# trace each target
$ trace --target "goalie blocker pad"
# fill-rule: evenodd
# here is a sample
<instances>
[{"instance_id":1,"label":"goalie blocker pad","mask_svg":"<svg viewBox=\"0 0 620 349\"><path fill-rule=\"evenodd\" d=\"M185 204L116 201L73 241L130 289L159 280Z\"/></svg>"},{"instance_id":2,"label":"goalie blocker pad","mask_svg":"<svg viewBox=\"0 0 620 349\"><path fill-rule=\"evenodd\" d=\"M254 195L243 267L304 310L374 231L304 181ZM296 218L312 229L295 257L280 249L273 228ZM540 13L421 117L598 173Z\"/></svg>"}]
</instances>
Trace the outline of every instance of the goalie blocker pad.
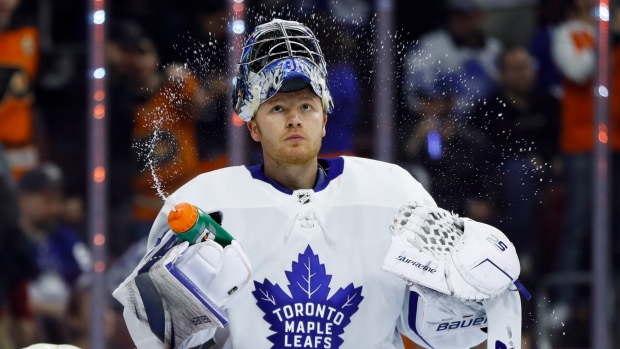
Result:
<instances>
[{"instance_id":1,"label":"goalie blocker pad","mask_svg":"<svg viewBox=\"0 0 620 349\"><path fill-rule=\"evenodd\" d=\"M414 284L410 288L409 302L408 325L429 347L438 348L462 348L475 346L486 338L485 332L471 333L472 329L486 328L488 323L484 307L480 302L463 302L453 297L426 287ZM468 331L467 335L455 332Z\"/></svg>"},{"instance_id":2,"label":"goalie blocker pad","mask_svg":"<svg viewBox=\"0 0 620 349\"><path fill-rule=\"evenodd\" d=\"M150 330L166 347L176 348L195 333L208 329L226 326L228 322L226 314L223 309L232 305L242 292L247 290L246 286L251 278L251 268L246 256L239 244L235 241L225 248L210 240L190 246L185 242L175 246L176 238L167 234L154 250L148 253L133 273L112 294L141 322L148 326Z\"/></svg>"},{"instance_id":3,"label":"goalie blocker pad","mask_svg":"<svg viewBox=\"0 0 620 349\"><path fill-rule=\"evenodd\" d=\"M460 239L454 242L454 248L451 254L446 258L439 259L429 252L415 246L410 241L413 233L407 232L392 236L392 243L385 257L382 269L400 277L409 283L416 283L453 296L465 301L481 301L497 297L515 281L520 272L518 257L512 244L501 231L488 225L470 220L464 219L464 231Z\"/></svg>"},{"instance_id":4,"label":"goalie blocker pad","mask_svg":"<svg viewBox=\"0 0 620 349\"><path fill-rule=\"evenodd\" d=\"M521 349L521 304L518 292L514 289L506 291L496 298L481 302L462 302L451 296L417 285L411 285L410 305L407 324L422 341L432 348L470 348L487 339L487 349ZM486 333L471 330L487 327ZM457 333L467 331L467 335Z\"/></svg>"}]
</instances>

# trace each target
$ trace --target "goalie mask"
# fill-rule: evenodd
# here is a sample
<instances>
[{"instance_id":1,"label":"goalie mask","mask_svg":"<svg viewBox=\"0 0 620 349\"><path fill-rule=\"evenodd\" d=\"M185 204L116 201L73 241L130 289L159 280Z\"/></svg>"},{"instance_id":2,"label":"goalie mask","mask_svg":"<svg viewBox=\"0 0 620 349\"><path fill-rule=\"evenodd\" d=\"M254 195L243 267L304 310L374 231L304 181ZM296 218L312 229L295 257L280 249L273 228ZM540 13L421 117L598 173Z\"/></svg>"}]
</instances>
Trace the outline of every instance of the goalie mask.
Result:
<instances>
[{"instance_id":1,"label":"goalie mask","mask_svg":"<svg viewBox=\"0 0 620 349\"><path fill-rule=\"evenodd\" d=\"M236 87L233 93L233 106L235 111L241 119L247 122L255 115L260 105L278 92L293 92L309 87L321 98L323 109L326 113L331 113L333 109L333 102L328 88L326 64L317 40L312 31L299 22L275 19L270 22L257 26L246 42L238 68Z\"/></svg>"}]
</instances>

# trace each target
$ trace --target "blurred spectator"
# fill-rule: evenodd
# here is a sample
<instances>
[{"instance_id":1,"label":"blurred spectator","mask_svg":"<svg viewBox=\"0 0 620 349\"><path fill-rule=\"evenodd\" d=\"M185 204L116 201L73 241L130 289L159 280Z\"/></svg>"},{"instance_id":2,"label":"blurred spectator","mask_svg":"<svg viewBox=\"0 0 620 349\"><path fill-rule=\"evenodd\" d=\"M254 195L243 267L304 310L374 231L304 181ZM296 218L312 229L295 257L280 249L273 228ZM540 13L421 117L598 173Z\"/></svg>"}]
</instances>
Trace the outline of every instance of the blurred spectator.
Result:
<instances>
[{"instance_id":1,"label":"blurred spectator","mask_svg":"<svg viewBox=\"0 0 620 349\"><path fill-rule=\"evenodd\" d=\"M0 144L0 224L3 226L12 226L17 225L19 217L19 211L17 203L17 188L16 184L12 178L10 166L5 156L4 148Z\"/></svg>"},{"instance_id":2,"label":"blurred spectator","mask_svg":"<svg viewBox=\"0 0 620 349\"><path fill-rule=\"evenodd\" d=\"M406 82L404 87L408 105L411 110L415 109L419 101L413 92L421 88L427 89L433 86L438 79L438 75L444 76L452 74L455 78L454 82L458 83L454 96L455 100L454 106L457 117L468 111L474 102L485 98L495 86L496 72L495 62L502 48L501 43L496 39L486 35L482 30L483 15L479 6L472 0L449 0L447 24L445 28L427 34L421 37L416 47L407 54L406 68Z\"/></svg>"},{"instance_id":3,"label":"blurred spectator","mask_svg":"<svg viewBox=\"0 0 620 349\"><path fill-rule=\"evenodd\" d=\"M364 25L368 24L372 16L372 1L366 0L344 0L340 1L326 0L254 0L249 3L260 4L269 8L284 10L290 14L290 10L298 10L304 13L329 13L339 22L349 22L354 21Z\"/></svg>"},{"instance_id":4,"label":"blurred spectator","mask_svg":"<svg viewBox=\"0 0 620 349\"><path fill-rule=\"evenodd\" d=\"M3 154L2 146L0 146L0 278L0 349L11 349L28 345L34 342L35 323L34 315L30 306L27 289L29 281L35 278L38 271L33 255L30 250L28 242L23 232L18 225L18 211L16 186L11 177L10 171ZM20 268L15 268L16 264Z\"/></svg>"},{"instance_id":5,"label":"blurred spectator","mask_svg":"<svg viewBox=\"0 0 620 349\"><path fill-rule=\"evenodd\" d=\"M20 4L20 0L0 0L0 138L0 142L5 148L5 154L14 177L17 178L26 171L36 166L38 162L39 153L33 141L33 118L32 105L34 98L32 91L37 72L39 55L39 33L37 27L20 23L14 16L15 11Z\"/></svg>"},{"instance_id":6,"label":"blurred spectator","mask_svg":"<svg viewBox=\"0 0 620 349\"><path fill-rule=\"evenodd\" d=\"M110 144L110 195L112 231L118 234L111 241L111 253L116 256L122 254L127 247L147 234L153 220L163 203L154 187L154 174L163 193L174 191L184 180L206 171L227 165L226 146L226 132L227 122L224 103L230 103L225 76L226 50L210 50L207 42L223 42L227 38L221 12L203 13L201 9L196 15L196 41L191 42L200 53L186 56L187 66L173 64L162 70L155 45L143 29L136 22L129 20L119 20L111 24L110 39L107 44L108 68L111 72L110 80L108 116L114 140ZM194 68L201 73L206 88L201 87L201 83L187 68ZM215 5L204 5L209 9Z\"/></svg>"},{"instance_id":7,"label":"blurred spectator","mask_svg":"<svg viewBox=\"0 0 620 349\"><path fill-rule=\"evenodd\" d=\"M113 59L109 63L114 70L118 89L111 94L115 104L112 118L122 134L130 133L131 137L120 137L121 142L114 144L116 178L113 197L118 198L118 194L133 193L133 212L130 227L120 229L132 231L128 240L122 246L124 252L109 271L110 293L132 270L145 253L147 235L153 220L163 203L153 187L154 173L162 191L168 193L177 189L179 185L195 175L227 165L226 142L228 118L225 112L230 100L228 82L228 52L225 48L228 12L226 0L192 3L188 15L194 18L189 27L190 36L183 48L177 53L187 66L171 65L162 72L158 64L159 58L154 43L136 23L129 21L115 22L111 43L108 50ZM122 319L122 309L117 309L116 315L121 326L113 343L132 345ZM127 181L127 172L134 178L132 190L120 190ZM139 153L131 158L126 157L131 142ZM198 73L199 81L186 67ZM144 70L142 74L136 74L136 68ZM150 160L154 171L147 164ZM112 304L119 304L114 299ZM123 201L115 200L117 204Z\"/></svg>"},{"instance_id":8,"label":"blurred spectator","mask_svg":"<svg viewBox=\"0 0 620 349\"><path fill-rule=\"evenodd\" d=\"M327 9L324 13L330 13L337 21L341 21L345 25L349 24L352 27L362 25L367 25L372 17L371 9L372 5L371 1L365 0L340 0L338 1L327 1ZM312 1L301 0L296 2L301 2L301 6L305 6L310 7L311 4L314 8L311 10L316 12L316 7L312 5ZM294 4L295 4L295 1L290 1Z\"/></svg>"},{"instance_id":9,"label":"blurred spectator","mask_svg":"<svg viewBox=\"0 0 620 349\"><path fill-rule=\"evenodd\" d=\"M501 205L507 218L500 226L517 248L524 271L531 271L536 244L535 240L537 228L537 203L536 196L540 190L541 178L550 172L551 164L557 153L557 135L559 107L558 103L546 90L535 90L536 72L533 59L525 48L515 47L503 51L498 60L499 86L487 99L476 104L472 111L471 124L487 135L492 145L495 171L501 172Z\"/></svg>"},{"instance_id":10,"label":"blurred spectator","mask_svg":"<svg viewBox=\"0 0 620 349\"><path fill-rule=\"evenodd\" d=\"M205 172L226 166L228 162L227 149L227 130L230 118L227 114L230 103L229 68L229 52L224 43L228 41L227 22L229 17L228 12L228 2L221 0L206 2L200 2L196 7L193 35L193 41L185 51L185 60L190 68L197 73L206 98L205 102L197 118L198 148L201 161L201 172Z\"/></svg>"},{"instance_id":11,"label":"blurred spectator","mask_svg":"<svg viewBox=\"0 0 620 349\"><path fill-rule=\"evenodd\" d=\"M60 168L50 163L46 163L25 173L18 183L19 193L18 197L21 216L19 224L28 238L41 274L28 287L30 302L39 323L37 341L56 343L77 343L82 344L87 337L88 309L86 289L89 281L92 264L90 252L84 243L79 240L77 231L60 222L64 207L63 194L63 176Z\"/></svg>"},{"instance_id":12,"label":"blurred spectator","mask_svg":"<svg viewBox=\"0 0 620 349\"><path fill-rule=\"evenodd\" d=\"M470 128L454 116L454 87L449 77L443 77L431 88L425 91L418 91L419 104L413 121L407 119L404 123L409 123L413 126L405 137L404 158L405 167L409 169L416 178L422 182L433 196L439 206L478 221L490 223L494 218L492 199L495 195L497 181L493 178L496 172L491 169L488 159L488 140L481 132ZM425 183L424 178L429 178L431 183ZM456 180L461 177L467 180Z\"/></svg>"},{"instance_id":13,"label":"blurred spectator","mask_svg":"<svg viewBox=\"0 0 620 349\"><path fill-rule=\"evenodd\" d=\"M65 194L85 197L87 178L87 153L88 136L87 127L89 118L85 117L88 113L87 103L91 96L87 87L90 80L85 77L93 75L87 71L89 52L87 42L89 23L83 19L89 4L76 0L67 0L62 2L30 0L21 0L20 10L33 4L40 36L40 47L39 68L34 91L35 99L33 118L34 138L39 154L39 163L52 161L62 168L65 179Z\"/></svg>"},{"instance_id":14,"label":"blurred spectator","mask_svg":"<svg viewBox=\"0 0 620 349\"><path fill-rule=\"evenodd\" d=\"M500 40L505 46L521 46L526 45L536 26L536 10L542 0L476 0L485 11L484 27L486 32ZM517 26L520 30L514 30Z\"/></svg>"},{"instance_id":15,"label":"blurred spectator","mask_svg":"<svg viewBox=\"0 0 620 349\"><path fill-rule=\"evenodd\" d=\"M129 50L137 39L135 38L142 36L142 29L135 22L127 20L119 20L110 22L109 34L105 49L106 57L106 74L109 86L107 95L108 101L107 109L109 134L109 147L110 169L108 177L110 181L109 191L110 205L116 207L131 200L131 178L137 168L130 150L132 146L132 135L134 119L134 111L136 102L131 94L129 79L130 63ZM120 231L118 227L113 231ZM117 213L112 214L118 217Z\"/></svg>"},{"instance_id":16,"label":"blurred spectator","mask_svg":"<svg viewBox=\"0 0 620 349\"><path fill-rule=\"evenodd\" d=\"M112 19L117 19L121 18L136 21L145 30L150 34L150 38L154 43L156 47L165 48L158 52L160 61L166 64L175 61L178 54L174 48L173 45L179 42L179 38L186 34L188 19L196 13L192 10L196 4L203 3L209 3L221 0L211 0L207 1L195 0L180 0L176 1L162 0L125 0L123 1L115 1L107 3L107 11Z\"/></svg>"},{"instance_id":17,"label":"blurred spectator","mask_svg":"<svg viewBox=\"0 0 620 349\"><path fill-rule=\"evenodd\" d=\"M126 53L128 67L127 78L127 95L117 97L130 99L117 101L125 106L128 100L131 104L131 114L111 115L120 123L126 123L126 120L117 120L123 117L130 117L133 122L131 133L131 142L133 150L133 171L130 178L125 179L132 181L132 225L130 229L130 241L136 241L147 235L153 221L163 204L163 200L158 194L164 195L177 189L183 183L200 173L200 163L196 127L196 120L201 108L205 103L205 95L197 80L189 70L179 65L169 65L165 69L161 69L156 48L152 40L141 29L134 32L128 32L121 44ZM125 149L125 153L132 153L130 149ZM128 140L119 140L126 144Z\"/></svg>"},{"instance_id":18,"label":"blurred spectator","mask_svg":"<svg viewBox=\"0 0 620 349\"><path fill-rule=\"evenodd\" d=\"M561 85L562 77L552 57L552 37L556 26L561 16L561 12L559 4L560 0L554 0L541 4L538 9L539 15L539 24L537 29L531 37L528 47L529 51L536 61L537 69L537 78L536 85L541 90L545 90L557 99L561 98Z\"/></svg>"},{"instance_id":19,"label":"blurred spectator","mask_svg":"<svg viewBox=\"0 0 620 349\"><path fill-rule=\"evenodd\" d=\"M137 24L129 20L114 20L109 23L108 36L105 45L106 73L107 83L114 87L121 87L126 79L130 69L127 55L124 49L129 44L125 42L126 38L135 35L139 35L139 33L133 33L142 29Z\"/></svg>"},{"instance_id":20,"label":"blurred spectator","mask_svg":"<svg viewBox=\"0 0 620 349\"><path fill-rule=\"evenodd\" d=\"M592 157L594 128L593 113L594 109L593 86L596 60L594 28L595 23L591 13L591 2L587 0L573 0L567 14L567 20L558 26L553 36L553 57L564 77L563 86L560 144L560 149L563 154L566 192L566 210L560 245L557 269L564 272L577 271L585 267L585 248L590 229L591 219L592 187ZM605 135L609 139L613 156L611 170L614 192L610 195L613 206L612 219L612 230L616 236L620 230L620 218L618 201L620 197L618 186L620 174L620 98L616 95L620 89L620 43L617 37L620 33L618 21L620 19L617 7L616 14L611 16L611 26L613 39L610 60L612 75L610 81L610 126ZM555 309L571 309L567 306L575 301L576 293L572 287L565 287L560 294L560 305Z\"/></svg>"}]
</instances>

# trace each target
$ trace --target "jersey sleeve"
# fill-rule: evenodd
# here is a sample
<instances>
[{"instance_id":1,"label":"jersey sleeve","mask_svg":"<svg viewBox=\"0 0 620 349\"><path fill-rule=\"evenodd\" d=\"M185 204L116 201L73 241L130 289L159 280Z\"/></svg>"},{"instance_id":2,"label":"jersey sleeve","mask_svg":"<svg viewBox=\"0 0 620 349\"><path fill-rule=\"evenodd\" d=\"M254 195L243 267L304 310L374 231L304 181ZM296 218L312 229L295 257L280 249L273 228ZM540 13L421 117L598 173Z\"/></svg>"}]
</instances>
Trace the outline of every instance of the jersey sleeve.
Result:
<instances>
[{"instance_id":1,"label":"jersey sleeve","mask_svg":"<svg viewBox=\"0 0 620 349\"><path fill-rule=\"evenodd\" d=\"M406 193L407 193L408 201L415 201L433 207L437 207L436 203L430 194L424 188L409 172L399 166L396 175L396 181L398 186ZM396 203L399 205L403 205L407 202L403 202L401 203Z\"/></svg>"},{"instance_id":2,"label":"jersey sleeve","mask_svg":"<svg viewBox=\"0 0 620 349\"><path fill-rule=\"evenodd\" d=\"M434 349L467 349L475 346L486 340L486 334L479 329L486 326L486 316L481 314L469 316L469 312L463 312L461 306L447 306L446 302L440 302L429 299L411 290L405 297L401 314L397 322L398 331L417 344L425 348Z\"/></svg>"}]
</instances>

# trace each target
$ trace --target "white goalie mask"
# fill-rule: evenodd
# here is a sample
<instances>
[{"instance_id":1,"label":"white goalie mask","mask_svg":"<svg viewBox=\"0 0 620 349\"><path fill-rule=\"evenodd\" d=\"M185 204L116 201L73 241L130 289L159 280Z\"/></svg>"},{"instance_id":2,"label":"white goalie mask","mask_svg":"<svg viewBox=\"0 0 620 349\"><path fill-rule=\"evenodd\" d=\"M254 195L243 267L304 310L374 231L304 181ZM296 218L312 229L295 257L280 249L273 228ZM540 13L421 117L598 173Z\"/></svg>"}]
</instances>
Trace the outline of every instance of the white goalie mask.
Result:
<instances>
[{"instance_id":1,"label":"white goalie mask","mask_svg":"<svg viewBox=\"0 0 620 349\"><path fill-rule=\"evenodd\" d=\"M241 119L247 122L252 119L260 105L278 92L293 92L309 87L321 98L324 112L330 113L333 109L333 102L328 86L326 64L317 40L312 31L299 22L275 19L270 22L258 26L246 41L241 59L238 65L238 74L235 89L233 93L233 106L235 111Z\"/></svg>"}]
</instances>

